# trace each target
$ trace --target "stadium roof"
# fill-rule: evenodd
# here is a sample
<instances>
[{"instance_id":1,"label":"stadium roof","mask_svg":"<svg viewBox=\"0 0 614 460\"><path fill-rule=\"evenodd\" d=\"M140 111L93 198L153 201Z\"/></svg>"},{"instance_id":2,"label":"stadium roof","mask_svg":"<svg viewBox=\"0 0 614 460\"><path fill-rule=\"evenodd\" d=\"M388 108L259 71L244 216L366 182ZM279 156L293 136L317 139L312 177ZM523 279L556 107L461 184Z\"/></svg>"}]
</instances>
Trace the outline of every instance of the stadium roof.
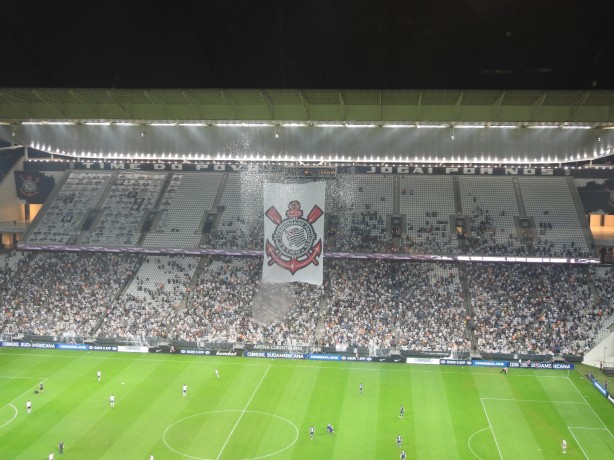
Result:
<instances>
[{"instance_id":1,"label":"stadium roof","mask_svg":"<svg viewBox=\"0 0 614 460\"><path fill-rule=\"evenodd\" d=\"M561 90L555 91L527 90L311 90L251 89L157 89L145 90L0 88L0 117L6 123L42 120L83 122L96 120L147 122L157 121L178 122L196 120L215 121L328 122L350 123L354 122L424 124L431 122L446 123L451 126L461 123L471 123L492 125L510 123L527 126L577 124L595 128L614 126L614 91L596 90Z\"/></svg>"}]
</instances>

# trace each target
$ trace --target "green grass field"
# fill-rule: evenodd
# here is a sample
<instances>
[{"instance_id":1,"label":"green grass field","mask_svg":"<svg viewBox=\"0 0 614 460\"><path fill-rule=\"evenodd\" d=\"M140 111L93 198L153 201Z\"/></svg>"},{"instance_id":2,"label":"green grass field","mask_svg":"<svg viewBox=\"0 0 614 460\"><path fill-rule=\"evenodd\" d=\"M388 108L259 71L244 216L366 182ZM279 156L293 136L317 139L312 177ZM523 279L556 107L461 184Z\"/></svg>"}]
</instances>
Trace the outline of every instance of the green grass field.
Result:
<instances>
[{"instance_id":1,"label":"green grass field","mask_svg":"<svg viewBox=\"0 0 614 460\"><path fill-rule=\"evenodd\" d=\"M499 369L335 362L296 361L168 355L136 355L115 353L0 349L0 459L46 460L50 451L63 459L147 460L152 452L156 459L399 459L401 450L395 443L400 433L408 459L614 459L614 408L577 371L511 370L509 376L499 374ZM559 446L563 437L568 441L568 452L563 455ZM65 441L65 454L58 455L57 446L59 440ZM309 439L309 425L316 427L315 439ZM32 400L32 414L26 412L26 399ZM44 392L36 394L40 380L45 382ZM110 408L109 395L116 395L115 407ZM326 432L327 423L334 425L334 435ZM401 404L405 406L405 418L398 417ZM182 384L188 384L187 397L182 396ZM102 371L101 383L95 378L98 370ZM220 380L215 377L214 369L219 368Z\"/></svg>"}]
</instances>

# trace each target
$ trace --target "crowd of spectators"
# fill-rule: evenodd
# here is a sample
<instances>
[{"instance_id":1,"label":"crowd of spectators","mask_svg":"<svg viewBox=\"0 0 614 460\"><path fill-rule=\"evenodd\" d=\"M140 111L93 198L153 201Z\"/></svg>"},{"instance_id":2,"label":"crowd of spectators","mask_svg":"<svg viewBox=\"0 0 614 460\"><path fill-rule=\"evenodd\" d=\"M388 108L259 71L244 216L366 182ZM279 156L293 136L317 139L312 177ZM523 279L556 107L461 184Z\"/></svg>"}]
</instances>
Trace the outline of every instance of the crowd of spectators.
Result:
<instances>
[{"instance_id":1,"label":"crowd of spectators","mask_svg":"<svg viewBox=\"0 0 614 460\"><path fill-rule=\"evenodd\" d=\"M391 252L392 246L392 239L387 233L386 229L385 218L375 210L366 209L360 212L349 210L338 215L334 229L335 238L331 245L329 245L329 250L337 252L363 252L368 253Z\"/></svg>"},{"instance_id":2,"label":"crowd of spectators","mask_svg":"<svg viewBox=\"0 0 614 460\"><path fill-rule=\"evenodd\" d=\"M280 288L274 289L275 295L270 295L272 287L260 284L261 270L261 259L224 257L209 260L199 273L195 284L188 294L185 309L176 312L173 316L171 334L178 339L211 343L237 342L262 343L296 346L309 346L313 343L321 296L321 287L294 283L286 286L283 293ZM266 315L258 314L265 306L270 308ZM259 295L264 289L268 291L266 296Z\"/></svg>"},{"instance_id":3,"label":"crowd of spectators","mask_svg":"<svg viewBox=\"0 0 614 460\"><path fill-rule=\"evenodd\" d=\"M178 256L148 256L143 261L138 272L134 277L124 293L115 301L113 308L109 309L100 328L97 332L97 336L120 338L144 338L165 339L169 338L168 330L172 325L172 317L174 312L178 310L187 290L189 283L198 263L198 259L194 257Z\"/></svg>"},{"instance_id":4,"label":"crowd of spectators","mask_svg":"<svg viewBox=\"0 0 614 460\"><path fill-rule=\"evenodd\" d=\"M525 244L520 244L516 238L512 235L509 236L508 244L496 240L492 235L486 235L482 234L466 239L467 245L467 254L472 255L511 256L516 256L525 257L530 256L530 252L528 248Z\"/></svg>"},{"instance_id":5,"label":"crowd of spectators","mask_svg":"<svg viewBox=\"0 0 614 460\"><path fill-rule=\"evenodd\" d=\"M471 350L471 345L467 331L468 318L457 266L448 264L399 264L396 282L399 288L399 309L400 313L397 331L397 340L402 349L423 351L444 350Z\"/></svg>"},{"instance_id":6,"label":"crowd of spectators","mask_svg":"<svg viewBox=\"0 0 614 460\"><path fill-rule=\"evenodd\" d=\"M369 347L370 349L389 348L394 345L394 332L398 319L398 303L394 297L395 281L391 275L392 264L384 261L372 260L359 261L353 260L333 260L327 263L326 271L328 282L326 293L329 305L324 317L323 324L324 328L319 343L324 346L334 346L342 349L356 346Z\"/></svg>"},{"instance_id":7,"label":"crowd of spectators","mask_svg":"<svg viewBox=\"0 0 614 460\"><path fill-rule=\"evenodd\" d=\"M538 241L534 242L534 254L538 257L565 257L569 258L584 257L589 257L594 256L593 252L587 249L585 245L576 244L574 241L565 241L555 240L544 237L540 237Z\"/></svg>"},{"instance_id":8,"label":"crowd of spectators","mask_svg":"<svg viewBox=\"0 0 614 460\"><path fill-rule=\"evenodd\" d=\"M602 267L591 267L590 273L596 293L596 299L595 303L597 316L599 320L596 326L600 328L600 336L596 337L598 341L609 334L609 328L614 322L614 283L612 283L612 270L608 267L600 266Z\"/></svg>"},{"instance_id":9,"label":"crowd of spectators","mask_svg":"<svg viewBox=\"0 0 614 460\"><path fill-rule=\"evenodd\" d=\"M473 346L485 352L553 354L560 353L581 354L591 347L599 327L612 322L614 289L609 270L592 270L564 265L498 265L494 264L466 265L467 279L465 295L458 266L435 263L406 263L398 261L326 259L324 286L293 283L282 287L261 285L261 258L211 257L201 262L198 258L115 254L39 254L4 254L0 259L0 332L51 336L60 340L89 336L120 338L160 338L207 343L263 343L294 347L329 346L344 349L367 347L374 353L381 349L399 349L416 351L467 350ZM392 193L386 182L370 186L353 178L338 191L331 180L328 191L336 195L327 213L336 217L328 227L327 251L358 253L480 254L549 257L590 257L585 241L573 238L544 217L520 239L498 223L505 215L477 205L470 212L470 233L459 240L450 235L450 216L428 209L418 225L408 220L402 234L392 237L387 221L390 215ZM235 206L219 207L220 218L212 224L206 247L225 249L262 249L261 186L262 176L253 173L250 185L239 193L245 201ZM138 197L151 188L147 197L152 207L163 180L155 174L140 175L135 186L127 171L114 184L119 191L108 199L116 208L104 233L107 245L116 244L129 215L133 221L126 244L137 241L140 217L145 199ZM69 208L49 222L71 230L61 235L75 237L83 230ZM97 232L85 232L84 243L100 244L103 226ZM62 209L86 192L66 194L58 204ZM93 184L75 183L89 189L96 203L99 190ZM123 208L113 201L124 200ZM84 180L93 178L82 172Z\"/></svg>"},{"instance_id":10,"label":"crowd of spectators","mask_svg":"<svg viewBox=\"0 0 614 460\"><path fill-rule=\"evenodd\" d=\"M14 251L9 251L5 252L0 252L0 292L2 286L6 287L9 283L9 281L13 275L15 273L28 262L29 258L31 258L31 254Z\"/></svg>"},{"instance_id":11,"label":"crowd of spectators","mask_svg":"<svg viewBox=\"0 0 614 460\"><path fill-rule=\"evenodd\" d=\"M471 255L480 254L486 254L496 256L528 256L529 252L525 241L520 241L515 235L511 233L509 228L503 228L503 224L498 220L505 218L506 214L504 210L500 211L498 216L479 206L475 205L471 212L471 222L470 237L467 238L464 233L459 233L459 237L464 238L466 243L466 252Z\"/></svg>"},{"instance_id":12,"label":"crowd of spectators","mask_svg":"<svg viewBox=\"0 0 614 460\"><path fill-rule=\"evenodd\" d=\"M454 254L458 254L460 250L457 240L450 239L449 232L445 230L445 224L440 224L434 225L430 224L424 227L419 227L414 233L411 222L408 226L408 232L406 237L401 237L400 242L400 247L399 252L413 254L443 254L447 255Z\"/></svg>"},{"instance_id":13,"label":"crowd of spectators","mask_svg":"<svg viewBox=\"0 0 614 460\"><path fill-rule=\"evenodd\" d=\"M17 270L12 273L8 281L0 285L0 303L2 307L2 314L0 318L0 331L57 337L59 341L64 338L89 336L98 322L113 305L113 301L122 288L126 280L131 277L139 261L139 256L110 254L67 254L39 253L22 260Z\"/></svg>"},{"instance_id":14,"label":"crowd of spectators","mask_svg":"<svg viewBox=\"0 0 614 460\"><path fill-rule=\"evenodd\" d=\"M296 347L330 346L342 350L365 346L374 354L380 349L424 351L471 350L473 335L477 350L484 352L547 354L582 354L590 348L599 327L614 314L612 303L614 292L609 271L588 271L582 267L562 265L514 264L471 264L463 266L467 273L467 290L464 294L458 265L439 263L408 263L399 261L326 259L324 286L316 286L297 283L274 287L261 284L261 259L249 257L210 257L200 262L198 258L178 256L166 257L107 254L39 254L0 259L0 300L2 307L0 332L53 336L59 340L76 336L161 338L204 343L257 343ZM591 281L598 295L591 294Z\"/></svg>"},{"instance_id":15,"label":"crowd of spectators","mask_svg":"<svg viewBox=\"0 0 614 460\"><path fill-rule=\"evenodd\" d=\"M248 219L240 215L235 215L218 225L217 229L213 231L207 243L201 245L201 247L220 249L236 249L253 250L262 248L263 236L263 223L262 219Z\"/></svg>"},{"instance_id":16,"label":"crowd of spectators","mask_svg":"<svg viewBox=\"0 0 614 460\"><path fill-rule=\"evenodd\" d=\"M397 347L415 350L445 350L457 348L469 349L469 342L466 337L466 320L457 270L433 264L404 264L386 261L329 260L325 269L326 284L322 287L295 283L271 292L271 287L260 283L261 263L260 259L223 257L211 259L202 267L192 288L187 292L185 306L180 309L172 308L168 321L171 326L168 331L169 337L202 343L263 343L293 346L330 346L342 348L361 346L373 349ZM270 309L263 318L261 309L264 304ZM323 330L318 331L319 322Z\"/></svg>"},{"instance_id":17,"label":"crowd of spectators","mask_svg":"<svg viewBox=\"0 0 614 460\"><path fill-rule=\"evenodd\" d=\"M468 282L471 289L472 320L471 324L477 339L478 350L489 352L551 354L581 354L592 346L591 338L596 331L600 319L599 308L593 304L584 268L562 265L519 264L515 265L487 264L473 264L468 266Z\"/></svg>"},{"instance_id":18,"label":"crowd of spectators","mask_svg":"<svg viewBox=\"0 0 614 460\"><path fill-rule=\"evenodd\" d=\"M240 339L241 333L249 319L248 303L253 294L254 276L257 268L256 259L250 259L223 257L214 260L210 258L205 262L206 266L201 269L197 276L196 281L186 294L185 308L181 311L175 311L171 320L172 326L168 334L180 340L207 342L235 342Z\"/></svg>"},{"instance_id":19,"label":"crowd of spectators","mask_svg":"<svg viewBox=\"0 0 614 460\"><path fill-rule=\"evenodd\" d=\"M460 284L457 271L437 264L405 264L394 261L371 261L333 260L328 266L329 284L327 291L331 306L326 313L321 344L341 348L361 346L368 347L373 352L381 348L429 351L434 350L450 350L460 347L469 350L470 344L466 337L465 316Z\"/></svg>"}]
</instances>

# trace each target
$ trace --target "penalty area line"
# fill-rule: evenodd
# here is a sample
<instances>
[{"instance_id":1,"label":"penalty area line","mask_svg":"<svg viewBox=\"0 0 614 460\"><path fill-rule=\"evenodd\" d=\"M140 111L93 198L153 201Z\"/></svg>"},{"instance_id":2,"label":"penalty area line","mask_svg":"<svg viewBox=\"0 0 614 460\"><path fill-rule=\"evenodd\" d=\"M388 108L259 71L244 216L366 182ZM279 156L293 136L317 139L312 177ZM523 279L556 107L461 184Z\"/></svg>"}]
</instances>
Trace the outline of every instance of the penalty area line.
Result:
<instances>
[{"instance_id":1,"label":"penalty area line","mask_svg":"<svg viewBox=\"0 0 614 460\"><path fill-rule=\"evenodd\" d=\"M609 431L605 428L595 427L591 427L573 426L568 426L568 429L572 430L573 429L594 430L605 431Z\"/></svg>"},{"instance_id":2,"label":"penalty area line","mask_svg":"<svg viewBox=\"0 0 614 460\"><path fill-rule=\"evenodd\" d=\"M568 404L572 404L585 405L588 404L584 401L570 401L548 400L533 400L525 399L503 398L498 398L484 397L483 400L500 401L526 402L537 403L545 403Z\"/></svg>"},{"instance_id":3,"label":"penalty area line","mask_svg":"<svg viewBox=\"0 0 614 460\"><path fill-rule=\"evenodd\" d=\"M604 428L610 435L610 436L614 438L614 436L610 430L597 413L592 406L591 406L586 398L580 391L573 381L568 377L567 379L572 386L580 396L586 403L586 405L587 405Z\"/></svg>"},{"instance_id":4,"label":"penalty area line","mask_svg":"<svg viewBox=\"0 0 614 460\"><path fill-rule=\"evenodd\" d=\"M573 432L572 427L568 427L568 428L576 443L580 449L582 453L587 460L589 460L589 458L585 451Z\"/></svg>"}]
</instances>

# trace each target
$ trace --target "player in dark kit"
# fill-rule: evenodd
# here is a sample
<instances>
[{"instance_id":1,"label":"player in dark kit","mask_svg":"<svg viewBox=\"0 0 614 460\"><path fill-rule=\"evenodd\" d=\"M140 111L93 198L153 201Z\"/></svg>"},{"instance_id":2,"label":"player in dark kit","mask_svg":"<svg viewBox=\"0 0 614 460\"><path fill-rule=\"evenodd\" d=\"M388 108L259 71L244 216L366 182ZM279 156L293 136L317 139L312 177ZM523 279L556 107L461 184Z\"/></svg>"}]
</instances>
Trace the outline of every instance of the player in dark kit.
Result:
<instances>
[{"instance_id":1,"label":"player in dark kit","mask_svg":"<svg viewBox=\"0 0 614 460\"><path fill-rule=\"evenodd\" d=\"M59 454L63 454L64 448L64 443L63 441L59 441L58 446Z\"/></svg>"},{"instance_id":2,"label":"player in dark kit","mask_svg":"<svg viewBox=\"0 0 614 460\"><path fill-rule=\"evenodd\" d=\"M401 404L399 416L400 418L404 418L404 406L402 405Z\"/></svg>"},{"instance_id":3,"label":"player in dark kit","mask_svg":"<svg viewBox=\"0 0 614 460\"><path fill-rule=\"evenodd\" d=\"M44 388L44 383L41 381L39 384L39 391L42 392L43 392Z\"/></svg>"},{"instance_id":4,"label":"player in dark kit","mask_svg":"<svg viewBox=\"0 0 614 460\"><path fill-rule=\"evenodd\" d=\"M500 373L507 374L508 374L508 369L507 367L503 367Z\"/></svg>"},{"instance_id":5,"label":"player in dark kit","mask_svg":"<svg viewBox=\"0 0 614 460\"><path fill-rule=\"evenodd\" d=\"M402 451L400 455L400 459L402 460L406 460L406 455L405 451Z\"/></svg>"},{"instance_id":6,"label":"player in dark kit","mask_svg":"<svg viewBox=\"0 0 614 460\"><path fill-rule=\"evenodd\" d=\"M328 424L327 427L327 431L332 434L333 432L334 434L334 430L331 424Z\"/></svg>"}]
</instances>

